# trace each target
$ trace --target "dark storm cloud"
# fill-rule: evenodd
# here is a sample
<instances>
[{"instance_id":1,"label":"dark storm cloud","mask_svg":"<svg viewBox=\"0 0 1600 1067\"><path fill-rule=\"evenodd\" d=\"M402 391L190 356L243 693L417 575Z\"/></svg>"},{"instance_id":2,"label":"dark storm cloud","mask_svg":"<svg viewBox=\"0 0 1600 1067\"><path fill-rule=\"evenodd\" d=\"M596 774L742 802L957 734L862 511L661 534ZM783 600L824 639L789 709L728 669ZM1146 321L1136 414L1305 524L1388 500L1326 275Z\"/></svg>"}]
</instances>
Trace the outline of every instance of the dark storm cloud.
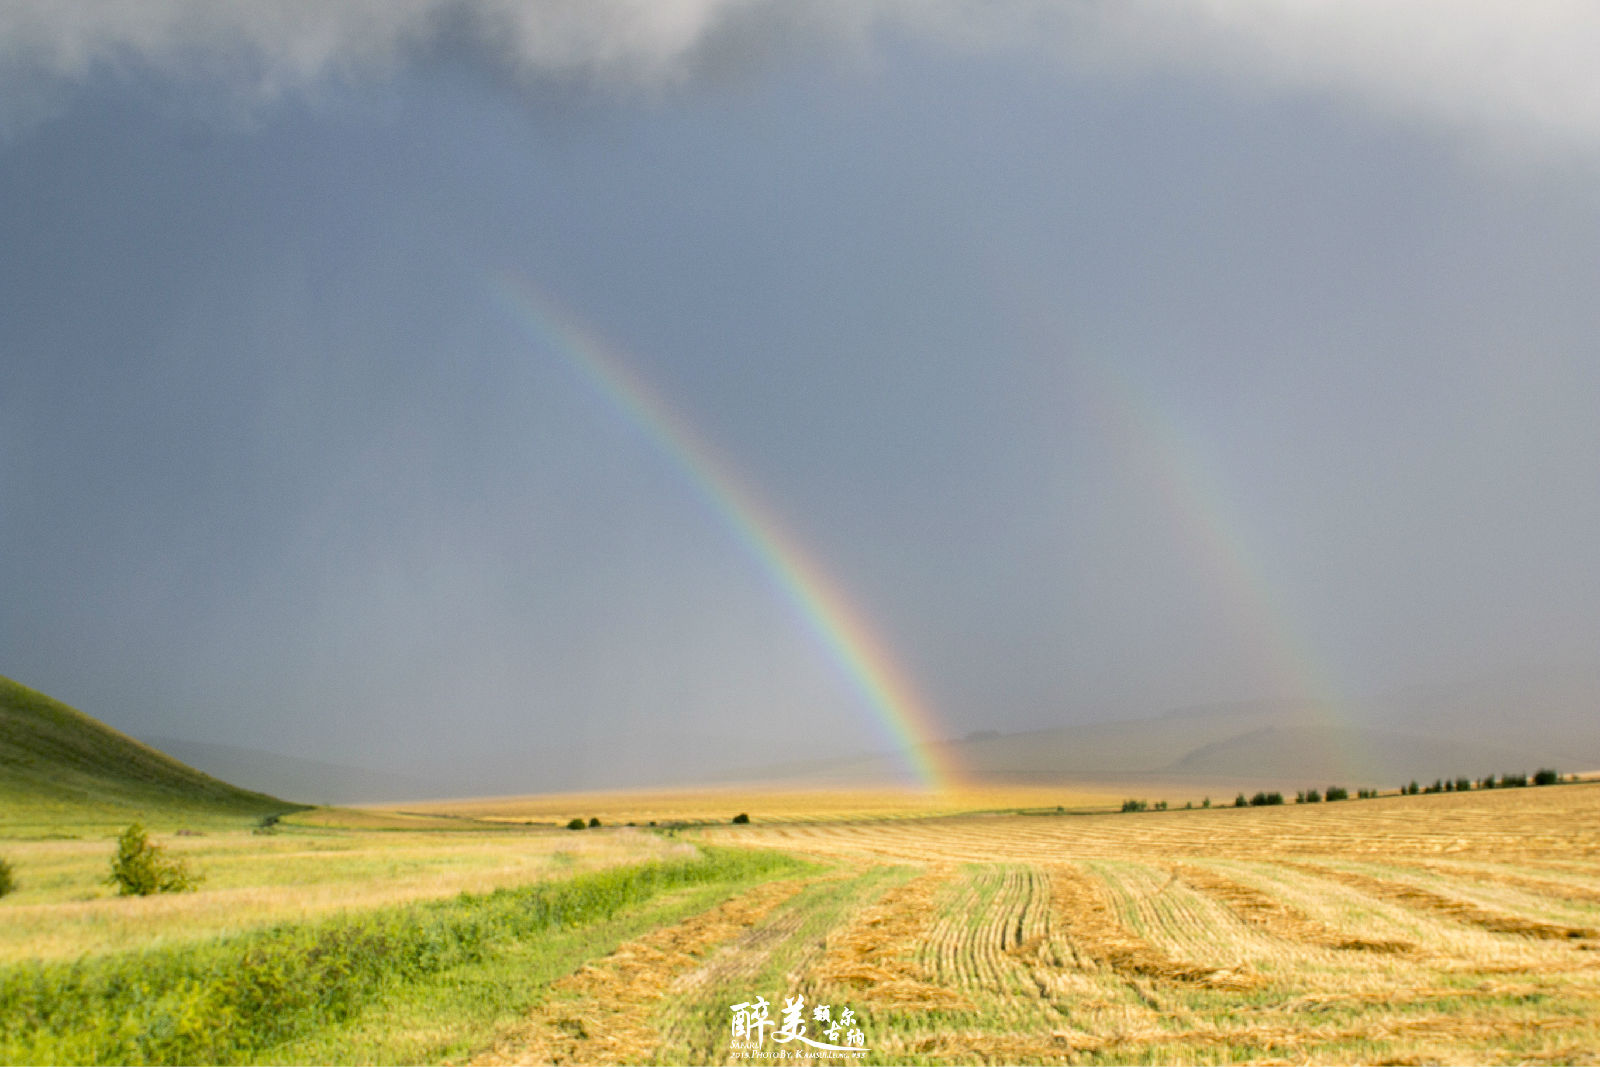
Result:
<instances>
[{"instance_id":1,"label":"dark storm cloud","mask_svg":"<svg viewBox=\"0 0 1600 1067\"><path fill-rule=\"evenodd\" d=\"M1254 83L1356 97L1383 111L1464 127L1513 142L1593 146L1600 135L1600 102L1593 91L1592 57L1600 48L1600 17L1587 5L1548 0L1518 4L1441 0L1397 5L1377 0L1311 5L1264 0L1224 0L1182 5L1139 0L1105 3L1088 0L800 0L350 0L341 4L154 0L134 5L106 5L87 0L43 0L0 8L0 62L13 90L7 118L13 125L50 106L52 89L102 70L149 70L206 82L244 106L313 89L324 81L381 78L444 40L475 46L524 78L571 77L638 87L672 85L711 71L754 68L770 57L821 44L865 58L883 33L912 33L960 51L1036 50L1105 74L1137 73L1169 65Z\"/></svg>"},{"instance_id":2,"label":"dark storm cloud","mask_svg":"<svg viewBox=\"0 0 1600 1067\"><path fill-rule=\"evenodd\" d=\"M1156 3L419 3L0 5L6 139L0 146L0 668L128 729L416 770L444 769L453 789L549 788L753 767L800 752L839 755L885 743L839 670L674 459L493 300L488 279L511 270L575 308L750 482L864 613L955 734L1274 694L1323 674L1347 694L1592 648L1600 636L1590 544L1600 519L1594 183L1593 19L1576 5Z\"/></svg>"}]
</instances>

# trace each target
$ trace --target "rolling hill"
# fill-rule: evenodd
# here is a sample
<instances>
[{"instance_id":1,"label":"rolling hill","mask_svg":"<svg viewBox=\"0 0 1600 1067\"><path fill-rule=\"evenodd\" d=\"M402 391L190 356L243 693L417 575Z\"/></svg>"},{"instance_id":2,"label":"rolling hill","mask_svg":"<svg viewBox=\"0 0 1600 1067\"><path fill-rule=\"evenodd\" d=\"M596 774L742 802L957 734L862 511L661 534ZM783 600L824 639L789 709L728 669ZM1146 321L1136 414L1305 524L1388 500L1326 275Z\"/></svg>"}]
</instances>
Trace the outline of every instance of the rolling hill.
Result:
<instances>
[{"instance_id":1,"label":"rolling hill","mask_svg":"<svg viewBox=\"0 0 1600 1067\"><path fill-rule=\"evenodd\" d=\"M94 822L161 813L203 814L256 817L299 807L268 795L244 790L205 774L123 734L96 719L13 680L0 676L0 825L34 824L73 819Z\"/></svg>"}]
</instances>

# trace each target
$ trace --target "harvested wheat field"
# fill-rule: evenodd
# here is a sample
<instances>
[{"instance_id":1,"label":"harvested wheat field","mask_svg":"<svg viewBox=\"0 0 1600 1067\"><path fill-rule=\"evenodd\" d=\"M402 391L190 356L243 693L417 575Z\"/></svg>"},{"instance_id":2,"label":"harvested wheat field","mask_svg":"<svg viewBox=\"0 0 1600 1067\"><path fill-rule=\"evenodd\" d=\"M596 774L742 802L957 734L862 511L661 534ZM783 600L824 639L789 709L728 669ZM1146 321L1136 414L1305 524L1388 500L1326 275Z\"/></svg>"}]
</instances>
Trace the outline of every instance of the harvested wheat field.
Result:
<instances>
[{"instance_id":1,"label":"harvested wheat field","mask_svg":"<svg viewBox=\"0 0 1600 1067\"><path fill-rule=\"evenodd\" d=\"M1591 1063L1600 1060L1600 783L1273 807L1092 815L1028 815L763 822L696 831L705 843L797 852L822 861L821 873L791 876L625 945L553 988L550 997L476 1062L675 1063L779 1059L829 1063ZM866 1053L817 1048L809 1042L867 1049Z\"/></svg>"}]
</instances>

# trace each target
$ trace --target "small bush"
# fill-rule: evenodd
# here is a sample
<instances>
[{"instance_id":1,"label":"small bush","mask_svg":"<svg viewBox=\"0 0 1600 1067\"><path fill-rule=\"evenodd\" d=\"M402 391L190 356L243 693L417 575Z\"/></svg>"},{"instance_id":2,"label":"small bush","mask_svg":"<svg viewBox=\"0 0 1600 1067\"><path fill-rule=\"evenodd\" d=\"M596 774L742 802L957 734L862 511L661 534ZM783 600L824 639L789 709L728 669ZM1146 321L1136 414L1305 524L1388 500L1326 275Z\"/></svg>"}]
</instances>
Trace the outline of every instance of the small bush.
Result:
<instances>
[{"instance_id":1,"label":"small bush","mask_svg":"<svg viewBox=\"0 0 1600 1067\"><path fill-rule=\"evenodd\" d=\"M1123 801L1121 808L1121 812L1141 812L1147 810L1147 802L1143 800L1128 799Z\"/></svg>"},{"instance_id":2,"label":"small bush","mask_svg":"<svg viewBox=\"0 0 1600 1067\"><path fill-rule=\"evenodd\" d=\"M583 830L588 824L580 817L575 817L568 822L567 827L570 830Z\"/></svg>"},{"instance_id":3,"label":"small bush","mask_svg":"<svg viewBox=\"0 0 1600 1067\"><path fill-rule=\"evenodd\" d=\"M1168 802L1165 800L1156 801L1154 808L1158 811L1163 811L1168 810Z\"/></svg>"},{"instance_id":4,"label":"small bush","mask_svg":"<svg viewBox=\"0 0 1600 1067\"><path fill-rule=\"evenodd\" d=\"M1203 799L1202 807L1208 809L1211 807L1211 800L1208 796Z\"/></svg>"},{"instance_id":5,"label":"small bush","mask_svg":"<svg viewBox=\"0 0 1600 1067\"><path fill-rule=\"evenodd\" d=\"M1248 803L1252 806L1257 806L1280 805L1284 803L1284 799L1281 793L1275 791L1270 793L1264 792L1259 792L1252 797Z\"/></svg>"},{"instance_id":6,"label":"small bush","mask_svg":"<svg viewBox=\"0 0 1600 1067\"><path fill-rule=\"evenodd\" d=\"M1455 781L1455 791L1460 792L1470 791L1473 786L1471 779L1463 777L1458 777Z\"/></svg>"},{"instance_id":7,"label":"small bush","mask_svg":"<svg viewBox=\"0 0 1600 1067\"><path fill-rule=\"evenodd\" d=\"M1347 800L1349 797L1348 789L1338 786L1328 786L1325 792L1325 798L1328 802Z\"/></svg>"},{"instance_id":8,"label":"small bush","mask_svg":"<svg viewBox=\"0 0 1600 1067\"><path fill-rule=\"evenodd\" d=\"M1491 774L1482 779L1478 788L1487 789L1492 789L1497 788L1495 776Z\"/></svg>"},{"instance_id":9,"label":"small bush","mask_svg":"<svg viewBox=\"0 0 1600 1067\"><path fill-rule=\"evenodd\" d=\"M1249 802L1244 795L1241 793L1236 796L1234 804L1235 808L1242 808L1248 806Z\"/></svg>"},{"instance_id":10,"label":"small bush","mask_svg":"<svg viewBox=\"0 0 1600 1067\"><path fill-rule=\"evenodd\" d=\"M1542 768L1535 772L1533 779L1533 784L1537 786L1551 785L1559 783L1560 777L1556 770L1547 768Z\"/></svg>"},{"instance_id":11,"label":"small bush","mask_svg":"<svg viewBox=\"0 0 1600 1067\"><path fill-rule=\"evenodd\" d=\"M1526 787L1528 784L1528 777L1525 772L1516 774L1501 774L1501 783L1502 787Z\"/></svg>"},{"instance_id":12,"label":"small bush","mask_svg":"<svg viewBox=\"0 0 1600 1067\"><path fill-rule=\"evenodd\" d=\"M182 862L164 857L161 848L151 843L142 825L134 822L119 836L117 854L113 857L111 871L106 883L117 887L120 895L148 895L160 893L189 891L197 887L201 878L190 873Z\"/></svg>"},{"instance_id":13,"label":"small bush","mask_svg":"<svg viewBox=\"0 0 1600 1067\"><path fill-rule=\"evenodd\" d=\"M0 857L0 897L7 895L17 888L16 878L13 867L4 859Z\"/></svg>"},{"instance_id":14,"label":"small bush","mask_svg":"<svg viewBox=\"0 0 1600 1067\"><path fill-rule=\"evenodd\" d=\"M596 817L591 817L588 823L589 828L599 828L601 825L601 821Z\"/></svg>"},{"instance_id":15,"label":"small bush","mask_svg":"<svg viewBox=\"0 0 1600 1067\"><path fill-rule=\"evenodd\" d=\"M731 822L734 824L746 824L750 823L750 816L746 813L739 813L732 818Z\"/></svg>"}]
</instances>

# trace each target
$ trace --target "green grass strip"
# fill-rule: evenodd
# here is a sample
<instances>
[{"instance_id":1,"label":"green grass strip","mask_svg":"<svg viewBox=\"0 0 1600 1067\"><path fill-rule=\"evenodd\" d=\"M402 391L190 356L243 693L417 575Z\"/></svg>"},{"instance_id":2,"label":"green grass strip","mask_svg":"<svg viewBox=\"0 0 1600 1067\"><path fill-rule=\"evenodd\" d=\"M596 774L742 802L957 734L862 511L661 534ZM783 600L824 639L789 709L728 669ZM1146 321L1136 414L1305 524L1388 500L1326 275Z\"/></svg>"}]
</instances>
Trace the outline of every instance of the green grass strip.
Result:
<instances>
[{"instance_id":1,"label":"green grass strip","mask_svg":"<svg viewBox=\"0 0 1600 1067\"><path fill-rule=\"evenodd\" d=\"M352 1019L372 1003L456 969L488 961L519 944L550 934L598 924L667 892L711 884L755 881L802 868L801 861L776 853L707 849L698 857L608 869L560 881L387 909L305 925L285 925L205 944L85 958L74 963L33 963L0 970L0 1061L8 1063L224 1064L258 1058L268 1050Z\"/></svg>"}]
</instances>

